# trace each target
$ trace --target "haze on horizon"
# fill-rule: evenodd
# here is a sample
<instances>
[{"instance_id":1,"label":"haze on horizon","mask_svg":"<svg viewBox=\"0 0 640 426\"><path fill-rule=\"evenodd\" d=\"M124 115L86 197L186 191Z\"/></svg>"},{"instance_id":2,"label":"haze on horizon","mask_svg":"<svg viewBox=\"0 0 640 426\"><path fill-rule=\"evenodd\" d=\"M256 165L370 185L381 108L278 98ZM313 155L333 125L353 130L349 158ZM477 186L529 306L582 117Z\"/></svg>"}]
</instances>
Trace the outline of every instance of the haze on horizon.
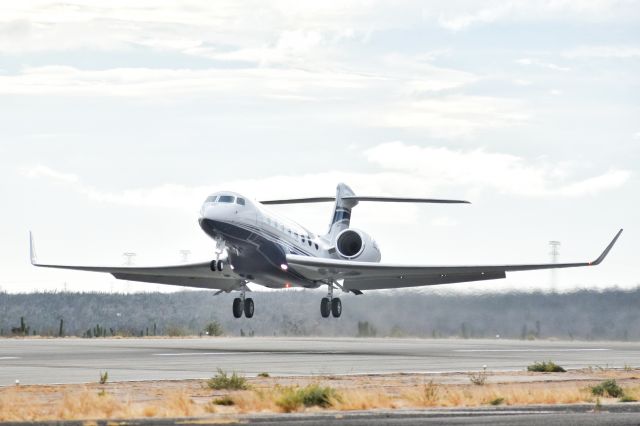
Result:
<instances>
[{"instance_id":1,"label":"haze on horizon","mask_svg":"<svg viewBox=\"0 0 640 426\"><path fill-rule=\"evenodd\" d=\"M438 264L548 262L550 240L561 240L560 261L583 261L595 259L620 227L626 230L602 266L558 271L558 290L638 286L640 124L640 2L627 0L541 1L358 2L226 1L154 2L139 0L103 3L28 1L0 4L0 242L0 290L12 292L43 290L172 291L180 288L119 282L107 275L31 268L28 257L28 230L35 231L39 260L71 264L123 264L122 252L135 252L138 266L181 262L180 250L191 250L190 261L210 260L214 245L196 224L199 206L210 192L230 189L257 199L333 195L337 182L348 183L358 194L469 199L474 204L462 206L361 204L354 211L352 225L370 232L380 243L384 262ZM549 271L509 274L506 280L441 286L453 291L480 290L549 289ZM319 233L327 230L330 204L278 207L281 212Z\"/></svg>"}]
</instances>

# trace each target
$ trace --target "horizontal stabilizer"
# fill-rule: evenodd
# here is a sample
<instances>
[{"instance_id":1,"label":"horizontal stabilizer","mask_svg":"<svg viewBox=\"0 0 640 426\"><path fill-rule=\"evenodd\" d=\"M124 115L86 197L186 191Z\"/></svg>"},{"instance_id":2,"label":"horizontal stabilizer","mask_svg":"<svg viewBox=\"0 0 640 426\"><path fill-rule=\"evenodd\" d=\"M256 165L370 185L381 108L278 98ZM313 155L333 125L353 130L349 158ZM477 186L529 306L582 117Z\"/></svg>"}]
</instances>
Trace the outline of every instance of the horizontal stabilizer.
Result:
<instances>
[{"instance_id":1,"label":"horizontal stabilizer","mask_svg":"<svg viewBox=\"0 0 640 426\"><path fill-rule=\"evenodd\" d=\"M454 204L470 204L470 201L460 200L421 198L391 197L366 196L342 196L341 200L350 200L358 202L362 201L379 202L419 203L431 203ZM261 201L261 203L267 205L290 204L315 203L322 202L332 202L337 199L334 197L312 197L310 198L286 199Z\"/></svg>"}]
</instances>

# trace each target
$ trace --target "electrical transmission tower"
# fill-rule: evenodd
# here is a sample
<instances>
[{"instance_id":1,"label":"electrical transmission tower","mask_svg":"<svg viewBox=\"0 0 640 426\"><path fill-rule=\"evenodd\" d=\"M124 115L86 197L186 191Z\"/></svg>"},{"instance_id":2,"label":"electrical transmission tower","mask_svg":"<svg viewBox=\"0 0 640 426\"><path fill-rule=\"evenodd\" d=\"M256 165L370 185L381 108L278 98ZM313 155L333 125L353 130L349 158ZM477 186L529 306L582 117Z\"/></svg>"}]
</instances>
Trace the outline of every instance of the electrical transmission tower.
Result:
<instances>
[{"instance_id":1,"label":"electrical transmission tower","mask_svg":"<svg viewBox=\"0 0 640 426\"><path fill-rule=\"evenodd\" d=\"M134 263L134 258L135 258L137 254L133 252L126 252L122 254L125 258L125 265L128 266L132 266ZM126 281L126 288L125 293L129 294L130 290L130 281Z\"/></svg>"},{"instance_id":2,"label":"electrical transmission tower","mask_svg":"<svg viewBox=\"0 0 640 426\"><path fill-rule=\"evenodd\" d=\"M562 244L558 241L549 241L551 261L554 264L558 263L559 251L559 246ZM551 269L551 288L554 293L556 291L557 283L557 269Z\"/></svg>"},{"instance_id":3,"label":"electrical transmission tower","mask_svg":"<svg viewBox=\"0 0 640 426\"><path fill-rule=\"evenodd\" d=\"M134 258L135 258L137 254L133 252L126 252L122 254L125 258L125 263L124 261L125 266L132 266L134 262Z\"/></svg>"},{"instance_id":4,"label":"electrical transmission tower","mask_svg":"<svg viewBox=\"0 0 640 426\"><path fill-rule=\"evenodd\" d=\"M188 263L188 259L191 252L190 250L180 250L181 258L182 263Z\"/></svg>"}]
</instances>

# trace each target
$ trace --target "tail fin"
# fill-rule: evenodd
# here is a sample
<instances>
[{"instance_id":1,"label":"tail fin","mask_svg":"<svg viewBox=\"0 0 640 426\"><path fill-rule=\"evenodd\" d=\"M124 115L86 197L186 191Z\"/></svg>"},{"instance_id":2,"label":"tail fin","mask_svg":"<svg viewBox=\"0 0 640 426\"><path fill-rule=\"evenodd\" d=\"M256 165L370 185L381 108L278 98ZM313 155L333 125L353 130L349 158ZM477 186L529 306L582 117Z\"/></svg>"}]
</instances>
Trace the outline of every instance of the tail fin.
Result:
<instances>
[{"instance_id":1,"label":"tail fin","mask_svg":"<svg viewBox=\"0 0 640 426\"><path fill-rule=\"evenodd\" d=\"M340 183L337 187L335 205L333 214L327 235L327 237L330 241L334 241L339 232L349 227L352 209L354 207L359 203L356 199L349 199L346 197L355 197L353 190L344 183Z\"/></svg>"}]
</instances>

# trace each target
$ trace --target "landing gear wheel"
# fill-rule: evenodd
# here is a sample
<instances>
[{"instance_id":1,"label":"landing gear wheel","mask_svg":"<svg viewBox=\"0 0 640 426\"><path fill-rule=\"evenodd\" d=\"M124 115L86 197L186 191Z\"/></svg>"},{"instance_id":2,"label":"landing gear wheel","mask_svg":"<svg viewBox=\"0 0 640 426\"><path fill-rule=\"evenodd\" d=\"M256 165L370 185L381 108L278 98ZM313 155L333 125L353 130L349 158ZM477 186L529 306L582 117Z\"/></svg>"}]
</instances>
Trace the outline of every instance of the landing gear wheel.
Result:
<instances>
[{"instance_id":1,"label":"landing gear wheel","mask_svg":"<svg viewBox=\"0 0 640 426\"><path fill-rule=\"evenodd\" d=\"M217 269L217 262L218 261L215 260L211 261L210 266L211 271L215 272Z\"/></svg>"},{"instance_id":2,"label":"landing gear wheel","mask_svg":"<svg viewBox=\"0 0 640 426\"><path fill-rule=\"evenodd\" d=\"M246 298L244 302L244 313L246 318L252 318L254 314L254 303L252 299L253 298Z\"/></svg>"},{"instance_id":3,"label":"landing gear wheel","mask_svg":"<svg viewBox=\"0 0 640 426\"><path fill-rule=\"evenodd\" d=\"M342 308L342 306L340 298L333 298L331 302L331 312L333 316L333 317L337 318L341 316Z\"/></svg>"},{"instance_id":4,"label":"landing gear wheel","mask_svg":"<svg viewBox=\"0 0 640 426\"><path fill-rule=\"evenodd\" d=\"M242 316L243 310L243 303L241 298L235 298L233 302L233 315L235 318L239 318ZM253 313L253 308L252 311Z\"/></svg>"},{"instance_id":5,"label":"landing gear wheel","mask_svg":"<svg viewBox=\"0 0 640 426\"><path fill-rule=\"evenodd\" d=\"M329 317L331 309L331 303L329 299L330 298L324 297L326 298L322 298L320 308L321 315L324 319L325 318Z\"/></svg>"},{"instance_id":6,"label":"landing gear wheel","mask_svg":"<svg viewBox=\"0 0 640 426\"><path fill-rule=\"evenodd\" d=\"M220 272L222 272L224 268L224 262L220 260L218 260L217 263L217 270Z\"/></svg>"}]
</instances>

